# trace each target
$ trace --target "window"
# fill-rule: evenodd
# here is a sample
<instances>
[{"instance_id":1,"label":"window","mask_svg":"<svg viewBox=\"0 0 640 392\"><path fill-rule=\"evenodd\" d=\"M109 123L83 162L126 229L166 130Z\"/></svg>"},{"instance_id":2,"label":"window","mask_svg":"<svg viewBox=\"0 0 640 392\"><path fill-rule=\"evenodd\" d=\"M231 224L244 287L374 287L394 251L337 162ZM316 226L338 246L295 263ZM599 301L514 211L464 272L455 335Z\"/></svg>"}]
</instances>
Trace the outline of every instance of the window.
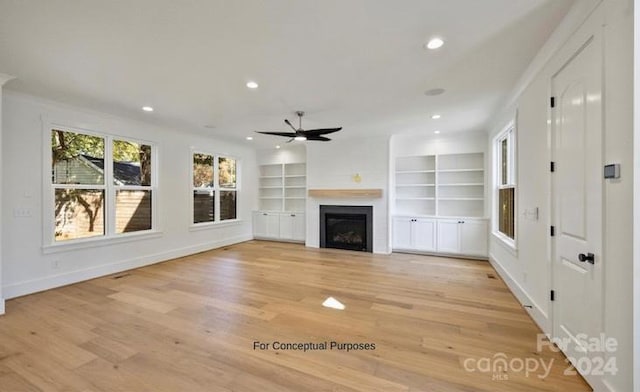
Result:
<instances>
[{"instance_id":1,"label":"window","mask_svg":"<svg viewBox=\"0 0 640 392\"><path fill-rule=\"evenodd\" d=\"M515 206L516 181L515 158L515 136L513 124L496 139L496 148L497 178L497 213L495 217L497 232L512 241L515 240L515 219L516 215Z\"/></svg>"},{"instance_id":2,"label":"window","mask_svg":"<svg viewBox=\"0 0 640 392\"><path fill-rule=\"evenodd\" d=\"M52 242L60 242L95 237L111 237L126 233L152 230L154 221L153 216L154 177L152 171L153 158L151 145L104 135L93 135L62 129L51 129L51 184L53 196L54 226Z\"/></svg>"},{"instance_id":3,"label":"window","mask_svg":"<svg viewBox=\"0 0 640 392\"><path fill-rule=\"evenodd\" d=\"M193 198L193 223L196 224L237 219L237 161L232 158L197 152L193 154L193 182L192 186Z\"/></svg>"}]
</instances>

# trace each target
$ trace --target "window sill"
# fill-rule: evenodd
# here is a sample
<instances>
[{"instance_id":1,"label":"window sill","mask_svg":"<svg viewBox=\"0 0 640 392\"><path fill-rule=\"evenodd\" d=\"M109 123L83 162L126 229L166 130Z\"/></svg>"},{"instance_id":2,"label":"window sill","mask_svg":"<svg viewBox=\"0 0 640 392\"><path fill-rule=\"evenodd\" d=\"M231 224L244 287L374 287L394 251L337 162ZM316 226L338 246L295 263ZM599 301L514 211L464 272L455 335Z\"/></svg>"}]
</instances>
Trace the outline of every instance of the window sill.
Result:
<instances>
[{"instance_id":1,"label":"window sill","mask_svg":"<svg viewBox=\"0 0 640 392\"><path fill-rule=\"evenodd\" d=\"M143 232L131 233L108 237L104 237L83 239L73 240L66 242L57 243L43 246L42 249L44 254L58 253L80 249L92 248L117 244L148 239L159 238L163 236L163 231L145 231Z\"/></svg>"},{"instance_id":2,"label":"window sill","mask_svg":"<svg viewBox=\"0 0 640 392\"><path fill-rule=\"evenodd\" d=\"M502 246L502 247L508 251L516 258L518 254L518 250L515 241L512 239L499 232L494 231L493 230L492 235L497 241L496 242Z\"/></svg>"},{"instance_id":3,"label":"window sill","mask_svg":"<svg viewBox=\"0 0 640 392\"><path fill-rule=\"evenodd\" d=\"M243 223L243 219L236 219L232 220L228 220L216 222L212 222L193 224L189 227L189 231L193 232L198 231L206 230L231 226L239 225Z\"/></svg>"}]
</instances>

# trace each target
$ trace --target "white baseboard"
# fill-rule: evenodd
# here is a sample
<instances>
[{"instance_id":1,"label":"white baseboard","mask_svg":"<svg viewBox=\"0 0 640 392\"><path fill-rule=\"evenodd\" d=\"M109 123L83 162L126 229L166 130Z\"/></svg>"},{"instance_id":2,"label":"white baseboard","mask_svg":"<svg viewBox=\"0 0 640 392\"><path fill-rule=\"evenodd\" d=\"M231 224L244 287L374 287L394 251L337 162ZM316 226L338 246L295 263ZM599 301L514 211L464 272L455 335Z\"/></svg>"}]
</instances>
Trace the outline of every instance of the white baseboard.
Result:
<instances>
[{"instance_id":1,"label":"white baseboard","mask_svg":"<svg viewBox=\"0 0 640 392\"><path fill-rule=\"evenodd\" d=\"M4 298L0 298L0 315L3 315L5 312L5 300Z\"/></svg>"},{"instance_id":2,"label":"white baseboard","mask_svg":"<svg viewBox=\"0 0 640 392\"><path fill-rule=\"evenodd\" d=\"M547 313L543 311L535 301L528 295L526 291L507 271L495 257L494 255L490 253L489 258L490 263L500 276L517 299L544 333L548 335L551 333L551 329L550 320ZM524 307L525 305L530 307Z\"/></svg>"},{"instance_id":3,"label":"white baseboard","mask_svg":"<svg viewBox=\"0 0 640 392\"><path fill-rule=\"evenodd\" d=\"M247 241L254 238L250 235L243 235L219 241L214 241L164 252L144 256L118 262L60 274L11 284L3 287L3 293L6 299L13 298L79 282L99 277L145 266L197 253ZM2 306L0 309L4 311L4 301L2 301Z\"/></svg>"}]
</instances>

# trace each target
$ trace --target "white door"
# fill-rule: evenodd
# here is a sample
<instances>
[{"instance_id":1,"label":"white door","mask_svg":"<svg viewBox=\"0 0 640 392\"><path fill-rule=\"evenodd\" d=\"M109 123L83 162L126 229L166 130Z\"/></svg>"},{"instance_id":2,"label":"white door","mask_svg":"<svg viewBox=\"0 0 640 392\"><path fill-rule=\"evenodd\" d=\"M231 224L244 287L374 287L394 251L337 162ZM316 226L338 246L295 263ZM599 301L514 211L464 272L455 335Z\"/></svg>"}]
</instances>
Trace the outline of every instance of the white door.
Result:
<instances>
[{"instance_id":1,"label":"white door","mask_svg":"<svg viewBox=\"0 0 640 392\"><path fill-rule=\"evenodd\" d=\"M404 217L393 217L393 248L398 249L411 249L412 245L411 240L411 230L412 218Z\"/></svg>"},{"instance_id":2,"label":"white door","mask_svg":"<svg viewBox=\"0 0 640 392\"><path fill-rule=\"evenodd\" d=\"M438 246L436 251L446 253L459 253L460 249L459 232L460 220L439 220L437 224L438 229L437 242Z\"/></svg>"},{"instance_id":3,"label":"white door","mask_svg":"<svg viewBox=\"0 0 640 392\"><path fill-rule=\"evenodd\" d=\"M592 36L581 42L577 50L552 78L552 91L555 98L555 108L552 112L552 125L553 159L556 163L552 177L553 223L556 229L553 254L553 288L556 292L553 307L555 337L567 339L570 343L565 353L579 361L581 357L590 357L589 353L581 352L585 339L577 336L583 334L590 338L597 338L602 331L602 264L608 261L602 259L602 131L602 54L601 37ZM603 353L591 353L597 356Z\"/></svg>"},{"instance_id":4,"label":"white door","mask_svg":"<svg viewBox=\"0 0 640 392\"><path fill-rule=\"evenodd\" d=\"M418 218L413 221L411 228L412 243L414 249L424 251L436 251L436 224L435 220L429 219L422 219Z\"/></svg>"},{"instance_id":5,"label":"white door","mask_svg":"<svg viewBox=\"0 0 640 392\"><path fill-rule=\"evenodd\" d=\"M488 235L487 222L483 220L464 220L460 227L460 252L467 255L472 255L487 256L487 247Z\"/></svg>"}]
</instances>

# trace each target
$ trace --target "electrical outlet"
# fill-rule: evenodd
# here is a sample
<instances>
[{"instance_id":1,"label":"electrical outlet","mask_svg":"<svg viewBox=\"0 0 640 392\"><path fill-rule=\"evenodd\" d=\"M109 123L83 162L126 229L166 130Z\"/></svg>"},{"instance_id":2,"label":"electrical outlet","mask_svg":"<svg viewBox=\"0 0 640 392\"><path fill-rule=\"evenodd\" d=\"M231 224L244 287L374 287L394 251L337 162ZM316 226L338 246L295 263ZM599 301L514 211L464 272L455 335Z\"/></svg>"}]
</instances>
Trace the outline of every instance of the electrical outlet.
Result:
<instances>
[{"instance_id":1,"label":"electrical outlet","mask_svg":"<svg viewBox=\"0 0 640 392\"><path fill-rule=\"evenodd\" d=\"M13 209L13 216L17 218L27 218L32 216L32 213L30 208L24 207L17 207Z\"/></svg>"}]
</instances>

